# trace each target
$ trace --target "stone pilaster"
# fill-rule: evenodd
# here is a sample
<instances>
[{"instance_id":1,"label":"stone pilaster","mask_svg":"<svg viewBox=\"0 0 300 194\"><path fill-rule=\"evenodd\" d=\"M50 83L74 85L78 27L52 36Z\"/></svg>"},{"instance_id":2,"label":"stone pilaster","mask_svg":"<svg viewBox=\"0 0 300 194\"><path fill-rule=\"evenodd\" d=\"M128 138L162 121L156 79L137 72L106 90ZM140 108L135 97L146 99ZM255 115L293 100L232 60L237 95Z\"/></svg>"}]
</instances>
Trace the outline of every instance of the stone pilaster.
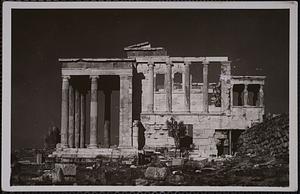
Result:
<instances>
[{"instance_id":1,"label":"stone pilaster","mask_svg":"<svg viewBox=\"0 0 300 194\"><path fill-rule=\"evenodd\" d=\"M132 76L130 75L120 75L120 117L119 138L119 147L132 147L132 113L131 109L132 111L131 105L132 107L131 98L131 94L130 90L132 85Z\"/></svg>"},{"instance_id":2,"label":"stone pilaster","mask_svg":"<svg viewBox=\"0 0 300 194\"><path fill-rule=\"evenodd\" d=\"M82 91L80 94L80 148L84 148L85 146L85 95Z\"/></svg>"},{"instance_id":3,"label":"stone pilaster","mask_svg":"<svg viewBox=\"0 0 300 194\"><path fill-rule=\"evenodd\" d=\"M171 61L167 61L166 63L166 67L165 82L166 99L166 111L168 112L172 112L172 66Z\"/></svg>"},{"instance_id":4,"label":"stone pilaster","mask_svg":"<svg viewBox=\"0 0 300 194\"><path fill-rule=\"evenodd\" d=\"M220 78L221 86L221 108L222 112L226 112L230 111L230 100L233 99L231 93L230 76L231 78L231 63L230 61L226 61L221 63L221 74Z\"/></svg>"},{"instance_id":5,"label":"stone pilaster","mask_svg":"<svg viewBox=\"0 0 300 194\"><path fill-rule=\"evenodd\" d=\"M74 90L72 85L69 85L69 129L68 144L70 148L73 148L74 146L74 128L75 130L74 125Z\"/></svg>"},{"instance_id":6,"label":"stone pilaster","mask_svg":"<svg viewBox=\"0 0 300 194\"><path fill-rule=\"evenodd\" d=\"M263 107L264 105L264 96L263 85L260 85L259 96L259 106Z\"/></svg>"},{"instance_id":7,"label":"stone pilaster","mask_svg":"<svg viewBox=\"0 0 300 194\"><path fill-rule=\"evenodd\" d=\"M207 61L203 61L203 91L202 89L203 95L203 111L204 113L208 113L209 112L208 101L208 66L209 62Z\"/></svg>"},{"instance_id":8,"label":"stone pilaster","mask_svg":"<svg viewBox=\"0 0 300 194\"><path fill-rule=\"evenodd\" d=\"M97 148L97 116L98 110L97 112L98 100L98 92L97 94L98 86L98 76L90 76L91 80L91 92L90 111L90 141L89 148Z\"/></svg>"},{"instance_id":9,"label":"stone pilaster","mask_svg":"<svg viewBox=\"0 0 300 194\"><path fill-rule=\"evenodd\" d=\"M246 83L244 86L244 92L243 90L244 98L244 106L247 106L248 104L248 88L247 90L248 85Z\"/></svg>"},{"instance_id":10,"label":"stone pilaster","mask_svg":"<svg viewBox=\"0 0 300 194\"><path fill-rule=\"evenodd\" d=\"M183 79L183 83L184 99L184 111L186 112L190 112L190 66L191 62L189 61L185 61L184 68Z\"/></svg>"},{"instance_id":11,"label":"stone pilaster","mask_svg":"<svg viewBox=\"0 0 300 194\"><path fill-rule=\"evenodd\" d=\"M150 61L148 65L149 70L148 73L148 97L147 95L148 101L147 108L147 112L152 113L153 113L154 109L154 63Z\"/></svg>"},{"instance_id":12,"label":"stone pilaster","mask_svg":"<svg viewBox=\"0 0 300 194\"><path fill-rule=\"evenodd\" d=\"M69 82L70 76L63 76L62 79L62 97L61 114L61 144L64 148L68 147L68 98Z\"/></svg>"},{"instance_id":13,"label":"stone pilaster","mask_svg":"<svg viewBox=\"0 0 300 194\"><path fill-rule=\"evenodd\" d=\"M78 89L75 89L75 148L79 148L80 144L80 95Z\"/></svg>"}]
</instances>

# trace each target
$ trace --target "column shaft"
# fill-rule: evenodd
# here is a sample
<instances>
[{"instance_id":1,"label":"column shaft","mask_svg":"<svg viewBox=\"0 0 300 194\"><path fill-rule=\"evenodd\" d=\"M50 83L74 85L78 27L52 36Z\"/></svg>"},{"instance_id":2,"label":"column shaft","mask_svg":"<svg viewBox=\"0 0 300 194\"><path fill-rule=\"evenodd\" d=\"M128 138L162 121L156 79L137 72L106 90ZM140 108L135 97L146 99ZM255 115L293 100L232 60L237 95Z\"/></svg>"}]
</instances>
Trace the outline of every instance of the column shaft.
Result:
<instances>
[{"instance_id":1,"label":"column shaft","mask_svg":"<svg viewBox=\"0 0 300 194\"><path fill-rule=\"evenodd\" d=\"M184 99L184 111L189 112L190 112L190 69L189 65L190 67L190 62L188 61L186 62L185 63L184 68L183 79L183 83Z\"/></svg>"},{"instance_id":2,"label":"column shaft","mask_svg":"<svg viewBox=\"0 0 300 194\"><path fill-rule=\"evenodd\" d=\"M90 110L90 142L89 147L92 148L97 148L97 111L98 101L97 96L98 84L97 82L98 76L91 76L91 93Z\"/></svg>"},{"instance_id":3,"label":"column shaft","mask_svg":"<svg viewBox=\"0 0 300 194\"><path fill-rule=\"evenodd\" d=\"M63 76L62 81L62 97L61 114L61 143L62 147L68 147L68 99L69 81L70 76Z\"/></svg>"},{"instance_id":4,"label":"column shaft","mask_svg":"<svg viewBox=\"0 0 300 194\"><path fill-rule=\"evenodd\" d=\"M86 94L82 93L80 95L80 148L84 148L85 146L85 95Z\"/></svg>"},{"instance_id":5,"label":"column shaft","mask_svg":"<svg viewBox=\"0 0 300 194\"><path fill-rule=\"evenodd\" d=\"M208 105L208 62L204 61L203 64L203 111L204 113L208 113L209 110Z\"/></svg>"},{"instance_id":6,"label":"column shaft","mask_svg":"<svg viewBox=\"0 0 300 194\"><path fill-rule=\"evenodd\" d=\"M244 87L244 92L243 90L244 96L244 106L247 106L248 104L248 95L247 84L245 84Z\"/></svg>"},{"instance_id":7,"label":"column shaft","mask_svg":"<svg viewBox=\"0 0 300 194\"><path fill-rule=\"evenodd\" d=\"M167 68L165 76L165 83L166 99L166 111L168 112L172 112L172 65L170 61L169 60L166 64L166 68Z\"/></svg>"},{"instance_id":8,"label":"column shaft","mask_svg":"<svg viewBox=\"0 0 300 194\"><path fill-rule=\"evenodd\" d=\"M259 96L259 104L260 102L259 106L263 107L264 105L264 96L263 85L260 85Z\"/></svg>"},{"instance_id":9,"label":"column shaft","mask_svg":"<svg viewBox=\"0 0 300 194\"><path fill-rule=\"evenodd\" d=\"M149 62L148 67L149 67L148 78L148 97L147 95L148 100L147 111L151 113L154 111L154 64L151 62Z\"/></svg>"},{"instance_id":10,"label":"column shaft","mask_svg":"<svg viewBox=\"0 0 300 194\"><path fill-rule=\"evenodd\" d=\"M111 111L110 112L111 104L111 92L112 91L108 90L104 92L105 96L105 108L104 119L105 117L104 126L104 145L105 147L109 147L110 145L110 119L111 121L110 117Z\"/></svg>"},{"instance_id":11,"label":"column shaft","mask_svg":"<svg viewBox=\"0 0 300 194\"><path fill-rule=\"evenodd\" d=\"M74 128L75 130L74 125L74 90L72 85L70 85L69 88L69 135L68 139L69 147L72 148L74 147Z\"/></svg>"},{"instance_id":12,"label":"column shaft","mask_svg":"<svg viewBox=\"0 0 300 194\"><path fill-rule=\"evenodd\" d=\"M80 95L78 89L75 89L75 148L79 148L80 144Z\"/></svg>"}]
</instances>

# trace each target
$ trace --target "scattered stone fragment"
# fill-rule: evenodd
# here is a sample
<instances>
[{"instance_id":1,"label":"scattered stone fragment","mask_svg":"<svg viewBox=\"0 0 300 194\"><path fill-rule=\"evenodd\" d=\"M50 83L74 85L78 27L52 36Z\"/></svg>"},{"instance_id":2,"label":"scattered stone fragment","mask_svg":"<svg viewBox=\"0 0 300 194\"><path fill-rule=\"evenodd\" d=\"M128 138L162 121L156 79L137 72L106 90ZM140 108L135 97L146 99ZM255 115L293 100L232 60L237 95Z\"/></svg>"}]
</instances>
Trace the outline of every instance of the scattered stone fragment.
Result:
<instances>
[{"instance_id":1,"label":"scattered stone fragment","mask_svg":"<svg viewBox=\"0 0 300 194\"><path fill-rule=\"evenodd\" d=\"M143 186L148 185L149 181L148 183L148 180L140 178L136 179L135 180L135 185L138 186Z\"/></svg>"},{"instance_id":2,"label":"scattered stone fragment","mask_svg":"<svg viewBox=\"0 0 300 194\"><path fill-rule=\"evenodd\" d=\"M167 168L163 167L162 168L156 167L149 167L146 169L145 176L147 179L158 180L165 180L165 179L167 175Z\"/></svg>"},{"instance_id":3,"label":"scattered stone fragment","mask_svg":"<svg viewBox=\"0 0 300 194\"><path fill-rule=\"evenodd\" d=\"M179 166L184 164L184 159L182 158L174 158L172 161L172 166Z\"/></svg>"}]
</instances>

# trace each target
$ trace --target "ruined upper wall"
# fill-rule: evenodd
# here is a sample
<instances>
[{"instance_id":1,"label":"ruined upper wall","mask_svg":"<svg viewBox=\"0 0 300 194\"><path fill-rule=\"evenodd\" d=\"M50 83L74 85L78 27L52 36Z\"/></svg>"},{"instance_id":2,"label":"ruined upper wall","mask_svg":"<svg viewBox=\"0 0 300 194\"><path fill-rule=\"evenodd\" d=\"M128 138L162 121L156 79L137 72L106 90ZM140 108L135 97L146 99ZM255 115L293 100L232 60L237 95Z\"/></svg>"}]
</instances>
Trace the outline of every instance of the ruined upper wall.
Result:
<instances>
[{"instance_id":1,"label":"ruined upper wall","mask_svg":"<svg viewBox=\"0 0 300 194\"><path fill-rule=\"evenodd\" d=\"M154 56L167 56L167 52L164 48L160 47L152 48L149 42L145 42L143 43L137 44L129 46L125 48L124 49L126 53L128 58L133 58L143 56L141 57Z\"/></svg>"}]
</instances>

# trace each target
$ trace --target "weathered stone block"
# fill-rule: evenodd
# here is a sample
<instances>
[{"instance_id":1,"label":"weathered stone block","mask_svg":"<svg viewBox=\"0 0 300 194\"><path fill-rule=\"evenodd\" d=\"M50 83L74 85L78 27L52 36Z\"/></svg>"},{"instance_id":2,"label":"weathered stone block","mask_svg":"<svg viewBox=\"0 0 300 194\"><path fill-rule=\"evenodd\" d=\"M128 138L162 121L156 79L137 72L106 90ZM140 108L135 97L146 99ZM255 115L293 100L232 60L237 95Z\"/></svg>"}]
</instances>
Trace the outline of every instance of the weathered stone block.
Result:
<instances>
[{"instance_id":1,"label":"weathered stone block","mask_svg":"<svg viewBox=\"0 0 300 194\"><path fill-rule=\"evenodd\" d=\"M55 168L52 172L52 183L54 184L58 184L64 182L64 177L63 170L60 168L56 168L55 166Z\"/></svg>"},{"instance_id":2,"label":"weathered stone block","mask_svg":"<svg viewBox=\"0 0 300 194\"><path fill-rule=\"evenodd\" d=\"M145 176L147 179L158 180L165 180L166 177L168 173L167 170L167 168L163 167L164 168L153 167L149 167L146 169Z\"/></svg>"},{"instance_id":3,"label":"weathered stone block","mask_svg":"<svg viewBox=\"0 0 300 194\"><path fill-rule=\"evenodd\" d=\"M174 158L172 161L172 166L179 166L184 164L184 159L180 158Z\"/></svg>"},{"instance_id":4,"label":"weathered stone block","mask_svg":"<svg viewBox=\"0 0 300 194\"><path fill-rule=\"evenodd\" d=\"M55 169L62 169L64 175L68 175L75 176L76 174L76 168L77 168L75 164L57 164L59 163L55 164Z\"/></svg>"},{"instance_id":5,"label":"weathered stone block","mask_svg":"<svg viewBox=\"0 0 300 194\"><path fill-rule=\"evenodd\" d=\"M167 182L174 185L180 185L184 184L184 176L180 175L170 175L169 177L168 175Z\"/></svg>"}]
</instances>

